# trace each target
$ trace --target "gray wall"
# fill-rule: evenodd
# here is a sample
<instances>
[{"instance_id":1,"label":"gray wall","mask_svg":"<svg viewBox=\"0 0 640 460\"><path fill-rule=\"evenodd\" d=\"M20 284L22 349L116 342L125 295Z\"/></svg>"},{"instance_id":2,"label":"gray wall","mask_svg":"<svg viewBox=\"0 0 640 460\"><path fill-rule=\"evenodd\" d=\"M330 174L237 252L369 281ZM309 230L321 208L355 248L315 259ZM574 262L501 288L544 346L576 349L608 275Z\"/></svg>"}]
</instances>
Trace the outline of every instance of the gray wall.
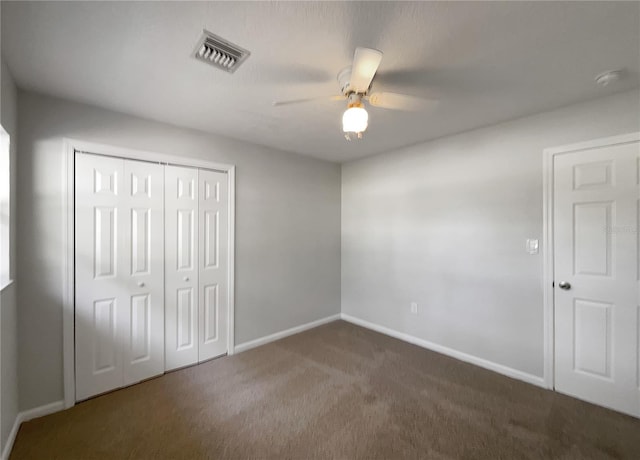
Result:
<instances>
[{"instance_id":1,"label":"gray wall","mask_svg":"<svg viewBox=\"0 0 640 460\"><path fill-rule=\"evenodd\" d=\"M640 108L638 91L620 94L407 148L342 165L342 312L423 339L537 376L543 375L543 331L542 256L525 253L525 239L532 238L542 239L542 149L549 147L640 130ZM409 313L412 300L420 304L418 317Z\"/></svg>"},{"instance_id":2,"label":"gray wall","mask_svg":"<svg viewBox=\"0 0 640 460\"><path fill-rule=\"evenodd\" d=\"M340 166L196 131L179 128L76 103L20 91L18 99L19 154L18 177L18 278L28 283L18 294L20 410L62 399L62 248L61 179L62 137L237 164L236 281L236 344L340 312L340 270L342 269L342 312L534 375L542 376L542 257L525 254L524 239L542 237L542 148L640 129L638 93L629 92L447 138L347 164L342 166L342 250L340 239ZM419 316L409 314L410 301L419 302Z\"/></svg>"},{"instance_id":3,"label":"gray wall","mask_svg":"<svg viewBox=\"0 0 640 460\"><path fill-rule=\"evenodd\" d=\"M13 426L18 411L17 338L18 329L17 320L17 283L15 282L0 292L0 409L1 413L0 424L0 452L3 451L9 434ZM16 160L17 132L17 90L11 75L4 62L0 59L0 122L11 138L10 155L11 194L10 215L12 220L10 230L10 276L15 279L16 271L16 179L17 164Z\"/></svg>"},{"instance_id":4,"label":"gray wall","mask_svg":"<svg viewBox=\"0 0 640 460\"><path fill-rule=\"evenodd\" d=\"M340 165L270 149L196 131L179 128L80 104L20 91L18 99L19 131L18 208L18 277L25 282L18 296L20 409L24 410L63 399L62 352L62 252L65 245L61 235L62 221L61 205L62 195L61 173L64 137L124 147L210 160L237 165L236 218L236 344L241 343L340 312Z\"/></svg>"}]
</instances>

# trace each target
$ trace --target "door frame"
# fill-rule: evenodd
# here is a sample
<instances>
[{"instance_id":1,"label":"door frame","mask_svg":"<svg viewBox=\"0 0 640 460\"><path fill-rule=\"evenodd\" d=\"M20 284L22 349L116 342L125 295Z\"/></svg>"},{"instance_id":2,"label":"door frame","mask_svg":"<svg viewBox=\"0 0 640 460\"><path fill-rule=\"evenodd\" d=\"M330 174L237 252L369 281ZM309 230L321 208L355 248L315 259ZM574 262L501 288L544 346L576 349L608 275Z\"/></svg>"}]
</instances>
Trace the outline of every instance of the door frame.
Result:
<instances>
[{"instance_id":1,"label":"door frame","mask_svg":"<svg viewBox=\"0 0 640 460\"><path fill-rule=\"evenodd\" d=\"M543 307L544 329L544 361L543 378L545 388L555 389L555 367L554 304L554 255L553 238L554 192L553 188L554 182L554 159L555 155L598 148L608 146L631 143L640 141L640 131L626 134L600 138L582 142L543 149L543 235L542 240L543 262Z\"/></svg>"},{"instance_id":2,"label":"door frame","mask_svg":"<svg viewBox=\"0 0 640 460\"><path fill-rule=\"evenodd\" d=\"M63 227L62 232L65 244L63 252L63 277L62 281L63 303L63 369L64 391L64 407L69 408L75 405L75 236L75 205L74 201L75 183L75 152L81 152L133 160L169 165L209 169L228 173L228 295L228 322L227 341L228 355L234 355L235 291L234 287L235 261L235 165L219 163L205 160L118 147L72 139L64 138L62 186L65 191L62 198Z\"/></svg>"}]
</instances>

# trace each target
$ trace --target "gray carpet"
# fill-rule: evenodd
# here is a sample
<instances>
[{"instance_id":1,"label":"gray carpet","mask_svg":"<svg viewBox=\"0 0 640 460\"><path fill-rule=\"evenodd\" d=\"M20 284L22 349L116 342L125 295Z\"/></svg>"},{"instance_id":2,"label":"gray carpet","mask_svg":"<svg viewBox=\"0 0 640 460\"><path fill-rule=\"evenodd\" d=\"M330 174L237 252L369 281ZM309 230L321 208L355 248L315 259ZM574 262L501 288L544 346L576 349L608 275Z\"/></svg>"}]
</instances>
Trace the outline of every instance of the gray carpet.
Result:
<instances>
[{"instance_id":1,"label":"gray carpet","mask_svg":"<svg viewBox=\"0 0 640 460\"><path fill-rule=\"evenodd\" d=\"M640 459L640 420L623 415L511 379L344 322L338 321L229 358L223 358L173 373L79 404L71 409L22 424L10 459L89 459L288 458L390 459L411 458L438 459L608 459Z\"/></svg>"}]
</instances>

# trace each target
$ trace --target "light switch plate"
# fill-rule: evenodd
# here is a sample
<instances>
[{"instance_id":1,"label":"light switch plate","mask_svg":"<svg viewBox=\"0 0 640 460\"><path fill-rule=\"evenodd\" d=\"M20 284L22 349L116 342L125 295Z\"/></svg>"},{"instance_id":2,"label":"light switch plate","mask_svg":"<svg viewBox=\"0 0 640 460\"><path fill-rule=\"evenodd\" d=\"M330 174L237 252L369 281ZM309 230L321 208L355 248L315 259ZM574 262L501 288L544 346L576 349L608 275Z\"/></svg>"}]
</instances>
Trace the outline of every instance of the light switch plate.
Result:
<instances>
[{"instance_id":1,"label":"light switch plate","mask_svg":"<svg viewBox=\"0 0 640 460\"><path fill-rule=\"evenodd\" d=\"M538 254L539 250L539 240L537 239L527 239L526 242L526 249L529 254Z\"/></svg>"},{"instance_id":2,"label":"light switch plate","mask_svg":"<svg viewBox=\"0 0 640 460\"><path fill-rule=\"evenodd\" d=\"M413 314L418 314L418 304L416 302L412 302L410 305L412 315Z\"/></svg>"}]
</instances>

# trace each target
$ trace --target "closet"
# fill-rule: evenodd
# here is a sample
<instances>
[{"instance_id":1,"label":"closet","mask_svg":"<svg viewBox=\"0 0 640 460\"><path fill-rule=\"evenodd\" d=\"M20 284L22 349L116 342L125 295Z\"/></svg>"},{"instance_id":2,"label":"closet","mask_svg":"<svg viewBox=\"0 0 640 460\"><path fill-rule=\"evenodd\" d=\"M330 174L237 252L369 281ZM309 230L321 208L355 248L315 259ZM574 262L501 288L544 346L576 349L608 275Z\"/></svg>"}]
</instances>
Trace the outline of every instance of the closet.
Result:
<instances>
[{"instance_id":1,"label":"closet","mask_svg":"<svg viewBox=\"0 0 640 460\"><path fill-rule=\"evenodd\" d=\"M228 176L225 172L132 160L77 152L75 158L75 326L76 400L80 400L162 374L166 371L193 364L227 353L228 301Z\"/></svg>"}]
</instances>

